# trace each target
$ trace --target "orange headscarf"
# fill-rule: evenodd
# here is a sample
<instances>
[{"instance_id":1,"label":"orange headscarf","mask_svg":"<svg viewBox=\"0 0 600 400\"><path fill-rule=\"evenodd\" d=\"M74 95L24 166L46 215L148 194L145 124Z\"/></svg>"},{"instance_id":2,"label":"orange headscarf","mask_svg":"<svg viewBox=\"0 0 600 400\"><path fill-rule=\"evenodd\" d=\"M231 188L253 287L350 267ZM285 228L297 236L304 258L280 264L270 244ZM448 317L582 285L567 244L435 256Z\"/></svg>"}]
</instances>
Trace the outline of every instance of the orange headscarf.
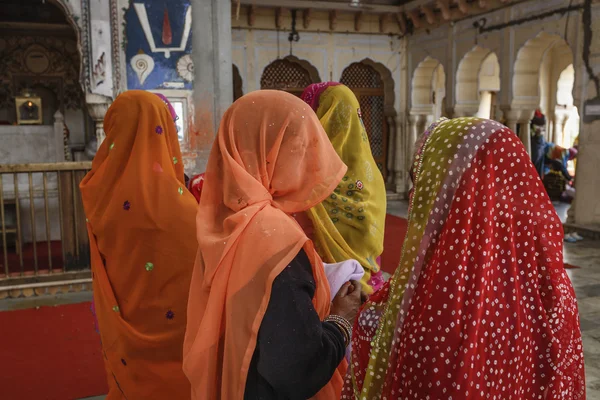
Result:
<instances>
[{"instance_id":1,"label":"orange headscarf","mask_svg":"<svg viewBox=\"0 0 600 400\"><path fill-rule=\"evenodd\" d=\"M321 319L329 314L330 294L322 263L312 244L290 214L307 210L324 200L336 188L346 170L311 108L293 95L278 91L257 91L242 97L225 113L210 156L197 218L197 232L199 251L192 279L188 310L188 324L184 346L184 371L192 383L192 399L231 400L243 399L249 365L255 349L258 331L269 301L273 281L303 248L310 259L317 288L312 302ZM343 372L346 366L344 361L329 383L315 398L320 399L336 399L340 396Z\"/></svg>"},{"instance_id":2,"label":"orange headscarf","mask_svg":"<svg viewBox=\"0 0 600 400\"><path fill-rule=\"evenodd\" d=\"M107 136L94 159L91 172L85 177L80 186L87 218L90 240L94 295L109 385L108 399L190 399L190 386L182 370L182 349L186 323L187 296L197 248L194 219L197 203L185 187L183 168L176 129L166 105L154 94L141 91L129 91L119 96L107 112L104 123Z\"/></svg>"}]
</instances>

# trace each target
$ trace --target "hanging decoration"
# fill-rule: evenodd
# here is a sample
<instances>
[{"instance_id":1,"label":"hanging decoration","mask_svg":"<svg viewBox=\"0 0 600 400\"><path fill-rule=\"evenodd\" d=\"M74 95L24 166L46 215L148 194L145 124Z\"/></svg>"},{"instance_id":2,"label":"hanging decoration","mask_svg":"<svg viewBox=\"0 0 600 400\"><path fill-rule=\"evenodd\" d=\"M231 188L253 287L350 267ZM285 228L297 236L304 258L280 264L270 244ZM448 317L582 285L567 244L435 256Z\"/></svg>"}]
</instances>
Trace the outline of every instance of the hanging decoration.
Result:
<instances>
[{"instance_id":1,"label":"hanging decoration","mask_svg":"<svg viewBox=\"0 0 600 400\"><path fill-rule=\"evenodd\" d=\"M293 42L298 42L300 38L299 33L296 29L296 18L297 10L293 9L291 12L292 21L291 24L291 31L288 37L288 41L290 42L290 55L293 55Z\"/></svg>"}]
</instances>

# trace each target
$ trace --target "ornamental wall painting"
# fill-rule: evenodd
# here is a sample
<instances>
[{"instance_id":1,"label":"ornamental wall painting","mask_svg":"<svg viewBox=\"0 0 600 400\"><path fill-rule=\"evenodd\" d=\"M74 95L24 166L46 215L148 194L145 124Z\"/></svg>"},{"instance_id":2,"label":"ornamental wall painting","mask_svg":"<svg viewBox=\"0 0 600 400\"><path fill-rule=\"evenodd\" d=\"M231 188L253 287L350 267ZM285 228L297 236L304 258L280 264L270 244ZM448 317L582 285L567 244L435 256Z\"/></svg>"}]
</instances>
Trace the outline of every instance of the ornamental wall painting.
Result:
<instances>
[{"instance_id":1,"label":"ornamental wall painting","mask_svg":"<svg viewBox=\"0 0 600 400\"><path fill-rule=\"evenodd\" d=\"M134 0L125 13L126 26L125 30L126 40L127 83L128 89L156 90L161 89L180 89L191 90L193 79L193 63L190 55L192 46L191 33L192 23L191 4L190 0L148 0L144 1Z\"/></svg>"}]
</instances>

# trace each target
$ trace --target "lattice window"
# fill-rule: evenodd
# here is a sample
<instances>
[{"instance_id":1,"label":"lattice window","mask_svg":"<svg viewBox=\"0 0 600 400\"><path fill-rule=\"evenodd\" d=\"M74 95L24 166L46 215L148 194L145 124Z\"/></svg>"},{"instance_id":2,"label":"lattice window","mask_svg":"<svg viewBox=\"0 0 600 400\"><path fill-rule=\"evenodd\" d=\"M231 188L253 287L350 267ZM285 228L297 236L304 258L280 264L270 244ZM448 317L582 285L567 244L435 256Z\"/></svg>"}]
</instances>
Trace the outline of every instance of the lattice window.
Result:
<instances>
[{"instance_id":1,"label":"lattice window","mask_svg":"<svg viewBox=\"0 0 600 400\"><path fill-rule=\"evenodd\" d=\"M300 65L285 59L281 59L273 62L266 67L261 78L261 89L270 89L283 90L297 95L301 94L305 87L313 83L310 76L309 72Z\"/></svg>"},{"instance_id":2,"label":"lattice window","mask_svg":"<svg viewBox=\"0 0 600 400\"><path fill-rule=\"evenodd\" d=\"M360 63L353 63L342 72L341 83L351 88L379 88L383 89L383 83L379 74L373 67Z\"/></svg>"},{"instance_id":3,"label":"lattice window","mask_svg":"<svg viewBox=\"0 0 600 400\"><path fill-rule=\"evenodd\" d=\"M375 160L384 177L387 177L387 151L388 129L386 121L384 100L385 99L383 82L379 74L375 69L368 65L360 63L353 63L343 71L340 82L352 89L359 101L365 126L370 142L372 152Z\"/></svg>"},{"instance_id":4,"label":"lattice window","mask_svg":"<svg viewBox=\"0 0 600 400\"><path fill-rule=\"evenodd\" d=\"M373 156L377 159L378 158L384 157L384 149L383 136L385 121L383 96L360 96L359 102L360 104L364 123L369 132L368 133Z\"/></svg>"}]
</instances>

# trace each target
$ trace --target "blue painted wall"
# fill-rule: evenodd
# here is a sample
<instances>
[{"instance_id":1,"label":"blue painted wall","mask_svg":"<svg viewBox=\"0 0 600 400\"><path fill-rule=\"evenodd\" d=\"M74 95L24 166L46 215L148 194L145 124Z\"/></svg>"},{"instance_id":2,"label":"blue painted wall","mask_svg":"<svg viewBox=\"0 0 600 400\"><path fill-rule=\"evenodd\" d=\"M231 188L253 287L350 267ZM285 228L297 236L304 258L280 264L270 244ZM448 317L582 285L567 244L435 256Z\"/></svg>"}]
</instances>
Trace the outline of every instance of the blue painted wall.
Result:
<instances>
[{"instance_id":1,"label":"blue painted wall","mask_svg":"<svg viewBox=\"0 0 600 400\"><path fill-rule=\"evenodd\" d=\"M153 37L157 48L166 47L179 47L183 35L186 11L190 4L190 0L133 0L125 14L126 30L125 28L126 41L127 83L128 89L142 89L146 90L165 89L176 89L163 86L165 82L184 82L184 89L192 90L192 83L184 81L177 72L177 61L186 54L190 54L192 46L191 32L184 51L175 51L171 52L170 58L166 58L163 52L152 53L136 11L132 3L141 3L145 5ZM154 68L142 85L131 65L131 60L140 50L152 57L155 63ZM172 43L168 45L163 44L162 39L163 20L165 8L168 12L172 33Z\"/></svg>"}]
</instances>

